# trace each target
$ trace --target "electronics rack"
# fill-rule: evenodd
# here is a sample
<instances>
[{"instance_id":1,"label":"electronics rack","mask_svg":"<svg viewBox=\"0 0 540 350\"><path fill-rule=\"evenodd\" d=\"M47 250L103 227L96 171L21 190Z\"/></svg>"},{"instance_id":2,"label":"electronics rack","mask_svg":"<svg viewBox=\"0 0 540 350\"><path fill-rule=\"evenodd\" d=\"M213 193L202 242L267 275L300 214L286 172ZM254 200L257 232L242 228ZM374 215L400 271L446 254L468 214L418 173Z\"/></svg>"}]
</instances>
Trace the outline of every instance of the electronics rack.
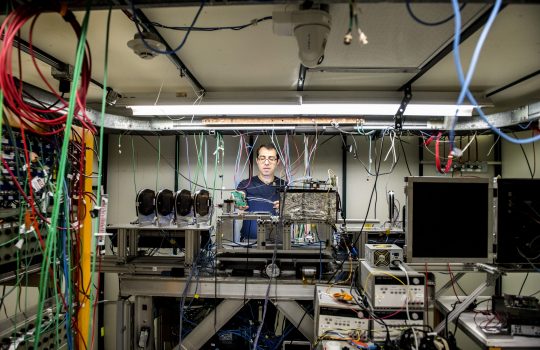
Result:
<instances>
[{"instance_id":1,"label":"electronics rack","mask_svg":"<svg viewBox=\"0 0 540 350\"><path fill-rule=\"evenodd\" d=\"M66 331L66 325L65 312L62 310L57 310L54 298L45 300L42 326L43 330L38 340L34 337L37 312L37 307L28 308L24 313L19 313L7 319L0 321L0 349L33 349L35 345L41 350L68 349L68 335Z\"/></svg>"},{"instance_id":2,"label":"electronics rack","mask_svg":"<svg viewBox=\"0 0 540 350\"><path fill-rule=\"evenodd\" d=\"M386 335L386 326L388 326L391 338L395 339L400 336L402 331L413 326L423 327L424 323L425 281L425 276L415 271L406 265L402 264L408 273L408 282L404 271L398 270L391 270L376 268L369 265L367 261L361 259L360 264L360 274L358 283L364 290L375 315L384 321L373 320L371 324L371 338L377 341L381 341L385 339ZM404 304L408 299L408 309Z\"/></svg>"}]
</instances>

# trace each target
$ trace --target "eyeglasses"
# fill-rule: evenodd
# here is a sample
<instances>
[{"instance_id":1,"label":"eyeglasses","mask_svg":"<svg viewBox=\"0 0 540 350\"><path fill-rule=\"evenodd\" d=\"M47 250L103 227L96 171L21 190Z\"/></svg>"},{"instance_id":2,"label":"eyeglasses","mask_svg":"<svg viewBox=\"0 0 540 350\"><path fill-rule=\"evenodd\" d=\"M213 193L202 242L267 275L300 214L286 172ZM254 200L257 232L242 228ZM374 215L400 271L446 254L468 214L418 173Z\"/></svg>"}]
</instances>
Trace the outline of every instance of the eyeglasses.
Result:
<instances>
[{"instance_id":1,"label":"eyeglasses","mask_svg":"<svg viewBox=\"0 0 540 350\"><path fill-rule=\"evenodd\" d=\"M256 158L258 159L258 160L262 162L269 161L269 162L273 162L277 161L277 157L271 156L267 157L263 156L260 156Z\"/></svg>"}]
</instances>

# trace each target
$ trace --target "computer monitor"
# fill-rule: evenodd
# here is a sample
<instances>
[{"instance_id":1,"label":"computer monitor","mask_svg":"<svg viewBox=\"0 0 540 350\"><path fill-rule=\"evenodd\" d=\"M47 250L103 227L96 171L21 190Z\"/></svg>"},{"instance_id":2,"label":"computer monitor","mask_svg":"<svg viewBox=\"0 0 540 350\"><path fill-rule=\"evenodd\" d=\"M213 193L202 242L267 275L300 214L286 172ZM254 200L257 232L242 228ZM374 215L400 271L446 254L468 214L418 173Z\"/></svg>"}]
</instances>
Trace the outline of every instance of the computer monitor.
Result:
<instances>
[{"instance_id":1,"label":"computer monitor","mask_svg":"<svg viewBox=\"0 0 540 350\"><path fill-rule=\"evenodd\" d=\"M497 202L496 263L514 268L537 269L540 265L540 179L497 179Z\"/></svg>"},{"instance_id":2,"label":"computer monitor","mask_svg":"<svg viewBox=\"0 0 540 350\"><path fill-rule=\"evenodd\" d=\"M455 263L464 263L491 262L492 257L493 207L492 183L490 179L484 178L453 178L431 177L407 177L406 182L407 206L407 262Z\"/></svg>"}]
</instances>

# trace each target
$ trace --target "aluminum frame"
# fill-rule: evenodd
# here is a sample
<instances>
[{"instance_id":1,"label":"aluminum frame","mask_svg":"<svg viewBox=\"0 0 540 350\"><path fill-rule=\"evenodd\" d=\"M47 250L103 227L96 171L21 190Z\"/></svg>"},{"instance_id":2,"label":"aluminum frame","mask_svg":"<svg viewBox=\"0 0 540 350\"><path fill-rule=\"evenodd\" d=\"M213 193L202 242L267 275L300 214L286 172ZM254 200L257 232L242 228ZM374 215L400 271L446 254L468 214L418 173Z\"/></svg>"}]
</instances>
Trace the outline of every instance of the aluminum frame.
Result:
<instances>
[{"instance_id":1,"label":"aluminum frame","mask_svg":"<svg viewBox=\"0 0 540 350\"><path fill-rule=\"evenodd\" d=\"M493 180L489 178L465 178L419 177L405 177L406 184L407 204L407 218L406 241L407 263L493 263L493 253L492 249L493 243L494 221L493 198ZM487 214L488 212L487 244L486 248L487 256L484 258L459 258L415 257L413 254L413 239L414 235L413 226L414 225L413 218L413 199L414 184L419 183L465 183L486 184L488 187Z\"/></svg>"}]
</instances>

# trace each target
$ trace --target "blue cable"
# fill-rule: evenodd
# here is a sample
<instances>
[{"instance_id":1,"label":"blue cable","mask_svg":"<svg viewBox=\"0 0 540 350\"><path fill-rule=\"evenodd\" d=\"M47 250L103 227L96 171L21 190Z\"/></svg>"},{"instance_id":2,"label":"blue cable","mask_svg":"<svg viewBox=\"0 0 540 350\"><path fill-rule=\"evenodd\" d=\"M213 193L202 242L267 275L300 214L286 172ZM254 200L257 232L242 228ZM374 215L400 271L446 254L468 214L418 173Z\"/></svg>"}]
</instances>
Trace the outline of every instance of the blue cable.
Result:
<instances>
[{"instance_id":1,"label":"blue cable","mask_svg":"<svg viewBox=\"0 0 540 350\"><path fill-rule=\"evenodd\" d=\"M474 51L466 78L464 78L463 67L462 69L459 44L460 46L461 26L461 15L459 9L457 0L452 0L452 5L455 16L453 50L453 55L456 68L461 86L461 90L457 102L456 112L453 118L449 138L451 152L454 148L455 128L458 118L458 107L462 104L466 94L469 90L469 86L476 67L481 50L490 29L497 15L502 2L501 0L496 0L491 13L483 29Z\"/></svg>"},{"instance_id":2,"label":"blue cable","mask_svg":"<svg viewBox=\"0 0 540 350\"><path fill-rule=\"evenodd\" d=\"M481 118L490 128L494 132L506 141L517 144L525 144L535 142L540 140L540 135L524 139L514 138L504 133L490 122L480 107L469 89L469 85L477 62L480 51L489 30L494 21L502 2L501 0L496 0L493 9L481 35L474 52L469 70L467 75L467 79L465 79L459 51L461 20L457 0L451 0L455 15L455 36L453 44L453 52L454 60L460 83L463 86L458 99L458 107L463 101L465 95L467 97L479 114ZM453 143L455 135L455 127L458 118L456 110L456 115L454 116L449 136L451 148L453 150Z\"/></svg>"},{"instance_id":3,"label":"blue cable","mask_svg":"<svg viewBox=\"0 0 540 350\"><path fill-rule=\"evenodd\" d=\"M522 124L518 124L519 127L523 130L527 130L530 126L532 123L532 121L531 121L525 126L520 125Z\"/></svg>"},{"instance_id":4,"label":"blue cable","mask_svg":"<svg viewBox=\"0 0 540 350\"><path fill-rule=\"evenodd\" d=\"M186 43L187 39L199 17L205 4L205 0L201 0L201 4L190 26L187 30L183 38L178 47L170 51L165 51L154 48L150 46L144 38L143 34L140 28L138 23L139 21L137 17L135 5L134 0L130 0L131 7L133 14L134 23L140 38L147 49L157 53L162 54L172 55L181 50L185 43Z\"/></svg>"}]
</instances>

